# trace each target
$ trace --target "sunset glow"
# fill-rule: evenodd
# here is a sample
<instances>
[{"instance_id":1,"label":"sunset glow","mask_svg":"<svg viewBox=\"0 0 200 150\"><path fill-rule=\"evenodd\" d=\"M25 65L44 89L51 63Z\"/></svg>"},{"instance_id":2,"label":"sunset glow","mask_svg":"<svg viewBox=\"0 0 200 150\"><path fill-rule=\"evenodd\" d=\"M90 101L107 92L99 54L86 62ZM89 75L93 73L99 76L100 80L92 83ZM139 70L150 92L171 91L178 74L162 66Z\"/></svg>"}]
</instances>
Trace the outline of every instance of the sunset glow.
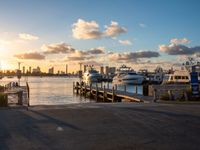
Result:
<instances>
[{"instance_id":1,"label":"sunset glow","mask_svg":"<svg viewBox=\"0 0 200 150\"><path fill-rule=\"evenodd\" d=\"M198 1L188 2L190 1L176 1L170 0L166 2L156 1L158 0L140 2L132 0L118 1L116 2L112 1L91 2L90 0L82 1L67 1L61 0L58 4L54 1L31 1L27 2L22 0L16 1L9 0L7 1L2 1L0 7L0 57L2 69L16 69L18 66L18 62L23 62L22 65L26 67L35 67L40 66L42 70L47 71L49 67L55 66L55 70L65 70L65 65L68 64L70 72L79 70L79 63L88 64L93 64L98 67L107 65L112 66L118 66L125 64L132 67L137 70L142 69L154 70L158 66L162 66L166 68L173 66L178 66L190 56L199 59L200 47L200 42L199 38L200 32L198 28L200 26L199 15ZM187 58L181 62L179 60L180 56ZM114 2L116 7L110 7ZM122 8L127 11L121 12Z\"/></svg>"}]
</instances>

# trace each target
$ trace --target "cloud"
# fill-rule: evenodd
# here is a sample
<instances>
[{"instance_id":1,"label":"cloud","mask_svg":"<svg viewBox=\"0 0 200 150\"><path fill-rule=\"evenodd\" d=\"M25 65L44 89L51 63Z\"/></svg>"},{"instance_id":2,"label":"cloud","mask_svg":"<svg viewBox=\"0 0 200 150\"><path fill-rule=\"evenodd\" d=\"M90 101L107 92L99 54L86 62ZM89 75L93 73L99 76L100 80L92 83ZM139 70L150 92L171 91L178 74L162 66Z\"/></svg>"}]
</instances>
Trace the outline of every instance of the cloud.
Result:
<instances>
[{"instance_id":1,"label":"cloud","mask_svg":"<svg viewBox=\"0 0 200 150\"><path fill-rule=\"evenodd\" d=\"M33 52L31 53L27 53L14 55L14 57L18 58L19 59L27 59L40 60L44 60L45 58L45 56L37 52Z\"/></svg>"},{"instance_id":2,"label":"cloud","mask_svg":"<svg viewBox=\"0 0 200 150\"><path fill-rule=\"evenodd\" d=\"M186 38L179 39L177 38L173 38L175 39L171 39L170 42L172 44L185 44L190 43L190 40Z\"/></svg>"},{"instance_id":3,"label":"cloud","mask_svg":"<svg viewBox=\"0 0 200 150\"><path fill-rule=\"evenodd\" d=\"M138 25L142 28L146 28L147 26L145 24L141 23Z\"/></svg>"},{"instance_id":4,"label":"cloud","mask_svg":"<svg viewBox=\"0 0 200 150\"><path fill-rule=\"evenodd\" d=\"M101 38L102 34L99 30L99 25L94 21L88 22L81 19L77 19L79 20L75 23L74 23L72 27L73 37L77 39L94 39Z\"/></svg>"},{"instance_id":5,"label":"cloud","mask_svg":"<svg viewBox=\"0 0 200 150\"><path fill-rule=\"evenodd\" d=\"M74 51L76 50L69 45L65 43L56 43L54 44L50 44L48 45L44 44L41 48L44 52L44 54L58 54L62 53L63 54L76 52Z\"/></svg>"},{"instance_id":6,"label":"cloud","mask_svg":"<svg viewBox=\"0 0 200 150\"><path fill-rule=\"evenodd\" d=\"M157 52L151 51L141 51L139 52L122 53L112 53L108 56L109 60L114 61L123 61L125 62L136 61L141 58L147 58L158 57L161 55Z\"/></svg>"},{"instance_id":7,"label":"cloud","mask_svg":"<svg viewBox=\"0 0 200 150\"><path fill-rule=\"evenodd\" d=\"M123 27L120 27L117 22L111 21L111 23L108 27L106 24L105 29L105 31L100 31L99 26L99 24L95 21L86 21L82 19L78 19L77 22L76 22L72 25L72 29L73 37L77 39L98 39L104 37L114 37L119 35L120 34L127 32L127 29Z\"/></svg>"},{"instance_id":8,"label":"cloud","mask_svg":"<svg viewBox=\"0 0 200 150\"><path fill-rule=\"evenodd\" d=\"M20 33L19 35L19 39L20 38L24 40L38 40L40 38L38 37L30 34L24 33Z\"/></svg>"},{"instance_id":9,"label":"cloud","mask_svg":"<svg viewBox=\"0 0 200 150\"><path fill-rule=\"evenodd\" d=\"M127 32L127 29L123 27L120 27L118 24L118 22L112 21L111 20L111 24L109 26L105 26L106 29L104 33L105 35L106 36L111 37L115 37L119 35L120 34Z\"/></svg>"},{"instance_id":10,"label":"cloud","mask_svg":"<svg viewBox=\"0 0 200 150\"><path fill-rule=\"evenodd\" d=\"M119 40L118 42L123 45L132 45L132 42L128 40Z\"/></svg>"},{"instance_id":11,"label":"cloud","mask_svg":"<svg viewBox=\"0 0 200 150\"><path fill-rule=\"evenodd\" d=\"M199 53L200 51L200 46L192 47L188 47L184 45L181 45L171 44L169 45L160 45L159 47L160 51L166 53L170 55L191 55L197 53Z\"/></svg>"},{"instance_id":12,"label":"cloud","mask_svg":"<svg viewBox=\"0 0 200 150\"><path fill-rule=\"evenodd\" d=\"M94 48L90 50L87 51L87 53L92 54L104 54L105 52L105 48L103 47L97 47L99 48Z\"/></svg>"}]
</instances>

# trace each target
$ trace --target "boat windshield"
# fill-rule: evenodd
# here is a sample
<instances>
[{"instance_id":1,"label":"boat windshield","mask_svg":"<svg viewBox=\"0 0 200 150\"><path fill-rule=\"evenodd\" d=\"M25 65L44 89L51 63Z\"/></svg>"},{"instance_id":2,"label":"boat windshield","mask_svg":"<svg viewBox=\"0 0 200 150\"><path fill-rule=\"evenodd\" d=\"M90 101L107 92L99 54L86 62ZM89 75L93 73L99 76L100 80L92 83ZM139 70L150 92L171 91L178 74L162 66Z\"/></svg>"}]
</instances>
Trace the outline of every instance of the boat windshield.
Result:
<instances>
[{"instance_id":1,"label":"boat windshield","mask_svg":"<svg viewBox=\"0 0 200 150\"><path fill-rule=\"evenodd\" d=\"M135 72L132 72L128 73L128 75L136 75L136 73Z\"/></svg>"}]
</instances>

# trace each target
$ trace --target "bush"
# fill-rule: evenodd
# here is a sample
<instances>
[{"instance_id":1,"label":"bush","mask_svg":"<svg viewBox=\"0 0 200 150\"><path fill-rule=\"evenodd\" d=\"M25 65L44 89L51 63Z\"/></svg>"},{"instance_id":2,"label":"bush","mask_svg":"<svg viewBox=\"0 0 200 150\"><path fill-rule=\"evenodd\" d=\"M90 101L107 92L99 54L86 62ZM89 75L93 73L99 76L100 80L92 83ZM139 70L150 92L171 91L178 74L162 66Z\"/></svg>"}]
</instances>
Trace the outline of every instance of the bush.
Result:
<instances>
[{"instance_id":1,"label":"bush","mask_svg":"<svg viewBox=\"0 0 200 150\"><path fill-rule=\"evenodd\" d=\"M8 105L8 99L7 95L8 94L0 93L0 107L7 107Z\"/></svg>"},{"instance_id":2,"label":"bush","mask_svg":"<svg viewBox=\"0 0 200 150\"><path fill-rule=\"evenodd\" d=\"M168 93L164 93L166 94L162 94L160 97L161 100L170 100L169 95Z\"/></svg>"}]
</instances>

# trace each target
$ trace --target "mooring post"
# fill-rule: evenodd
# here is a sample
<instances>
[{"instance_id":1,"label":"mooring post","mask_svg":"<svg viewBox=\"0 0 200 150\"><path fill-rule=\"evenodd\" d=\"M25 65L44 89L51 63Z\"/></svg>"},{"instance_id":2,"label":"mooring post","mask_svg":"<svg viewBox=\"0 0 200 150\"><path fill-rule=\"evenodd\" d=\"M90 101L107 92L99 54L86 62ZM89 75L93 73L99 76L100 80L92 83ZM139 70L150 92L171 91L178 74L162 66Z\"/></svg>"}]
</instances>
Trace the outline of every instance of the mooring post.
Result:
<instances>
[{"instance_id":1,"label":"mooring post","mask_svg":"<svg viewBox=\"0 0 200 150\"><path fill-rule=\"evenodd\" d=\"M126 85L124 83L124 92L126 92Z\"/></svg>"},{"instance_id":2,"label":"mooring post","mask_svg":"<svg viewBox=\"0 0 200 150\"><path fill-rule=\"evenodd\" d=\"M112 102L114 102L115 98L115 91L113 90L115 90L113 85L112 90Z\"/></svg>"},{"instance_id":3,"label":"mooring post","mask_svg":"<svg viewBox=\"0 0 200 150\"><path fill-rule=\"evenodd\" d=\"M95 96L96 100L97 102L98 100L98 87L96 83L96 98Z\"/></svg>"},{"instance_id":4,"label":"mooring post","mask_svg":"<svg viewBox=\"0 0 200 150\"><path fill-rule=\"evenodd\" d=\"M74 94L75 87L75 83L73 81L73 92Z\"/></svg>"},{"instance_id":5,"label":"mooring post","mask_svg":"<svg viewBox=\"0 0 200 150\"><path fill-rule=\"evenodd\" d=\"M107 101L106 100L106 95L105 86L104 84L103 91L103 102Z\"/></svg>"},{"instance_id":6,"label":"mooring post","mask_svg":"<svg viewBox=\"0 0 200 150\"><path fill-rule=\"evenodd\" d=\"M28 82L26 82L27 92L27 97L28 99L27 104L29 108L30 105L30 90Z\"/></svg>"},{"instance_id":7,"label":"mooring post","mask_svg":"<svg viewBox=\"0 0 200 150\"><path fill-rule=\"evenodd\" d=\"M76 94L80 93L79 92L79 89L78 84L80 83L76 82L76 87L75 85L76 90Z\"/></svg>"},{"instance_id":8,"label":"mooring post","mask_svg":"<svg viewBox=\"0 0 200 150\"><path fill-rule=\"evenodd\" d=\"M87 91L86 84L85 82L84 84L84 97L86 98Z\"/></svg>"},{"instance_id":9,"label":"mooring post","mask_svg":"<svg viewBox=\"0 0 200 150\"><path fill-rule=\"evenodd\" d=\"M90 82L90 98L92 98L92 84Z\"/></svg>"}]
</instances>

